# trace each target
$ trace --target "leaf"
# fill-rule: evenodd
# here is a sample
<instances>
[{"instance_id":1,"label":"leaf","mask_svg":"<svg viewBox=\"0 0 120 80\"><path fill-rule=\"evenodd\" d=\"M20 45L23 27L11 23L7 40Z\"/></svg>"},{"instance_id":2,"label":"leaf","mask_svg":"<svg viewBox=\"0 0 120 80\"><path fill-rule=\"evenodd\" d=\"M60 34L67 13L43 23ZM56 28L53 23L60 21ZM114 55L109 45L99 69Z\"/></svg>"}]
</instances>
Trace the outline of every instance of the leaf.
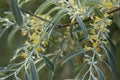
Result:
<instances>
[{"instance_id":1,"label":"leaf","mask_svg":"<svg viewBox=\"0 0 120 80\"><path fill-rule=\"evenodd\" d=\"M63 64L74 57L80 54L85 53L85 51L83 50L79 50L77 51L76 51L67 55L63 60L62 64Z\"/></svg>"},{"instance_id":2,"label":"leaf","mask_svg":"<svg viewBox=\"0 0 120 80\"><path fill-rule=\"evenodd\" d=\"M98 74L99 80L106 80L104 75L100 69L99 67L95 66L95 68Z\"/></svg>"},{"instance_id":3,"label":"leaf","mask_svg":"<svg viewBox=\"0 0 120 80\"><path fill-rule=\"evenodd\" d=\"M52 5L50 2L46 1L43 3L41 3L43 4L39 6L35 12L35 14L40 14Z\"/></svg>"},{"instance_id":4,"label":"leaf","mask_svg":"<svg viewBox=\"0 0 120 80\"><path fill-rule=\"evenodd\" d=\"M114 57L110 51L106 46L105 44L102 44L104 49L105 50L108 57L108 59L111 69L111 71L113 75L115 80L119 80L117 69Z\"/></svg>"},{"instance_id":5,"label":"leaf","mask_svg":"<svg viewBox=\"0 0 120 80\"><path fill-rule=\"evenodd\" d=\"M116 52L115 45L113 43L106 35L106 37L109 43L111 52L114 53L113 56Z\"/></svg>"},{"instance_id":6,"label":"leaf","mask_svg":"<svg viewBox=\"0 0 120 80\"><path fill-rule=\"evenodd\" d=\"M20 26L24 25L23 24L23 19L22 14L19 7L18 8L17 0L11 0L11 5L13 14L17 24Z\"/></svg>"},{"instance_id":7,"label":"leaf","mask_svg":"<svg viewBox=\"0 0 120 80\"><path fill-rule=\"evenodd\" d=\"M13 41L15 40L13 40L17 31L19 30L19 27L18 26L14 26L13 30L11 31L8 37L8 38L7 42L9 47L11 48L13 44Z\"/></svg>"},{"instance_id":8,"label":"leaf","mask_svg":"<svg viewBox=\"0 0 120 80\"><path fill-rule=\"evenodd\" d=\"M70 36L73 40L74 39L73 30L73 25L71 25L70 28Z\"/></svg>"},{"instance_id":9,"label":"leaf","mask_svg":"<svg viewBox=\"0 0 120 80\"><path fill-rule=\"evenodd\" d=\"M54 66L52 62L44 56L42 56L44 60L44 62L45 62L47 67L51 70L54 71Z\"/></svg>"},{"instance_id":10,"label":"leaf","mask_svg":"<svg viewBox=\"0 0 120 80\"><path fill-rule=\"evenodd\" d=\"M53 8L45 14L46 17L50 15L52 13L60 9L60 7L55 7Z\"/></svg>"},{"instance_id":11,"label":"leaf","mask_svg":"<svg viewBox=\"0 0 120 80\"><path fill-rule=\"evenodd\" d=\"M78 15L76 15L76 19L78 23L78 24L81 28L83 31L85 38L89 37L88 36L88 32L86 27L82 20L80 19Z\"/></svg>"},{"instance_id":12,"label":"leaf","mask_svg":"<svg viewBox=\"0 0 120 80\"><path fill-rule=\"evenodd\" d=\"M51 33L55 26L60 20L62 18L66 15L67 10L65 9L61 10L53 17L53 18L48 25L46 30L45 33L47 31L48 32L47 37L49 39Z\"/></svg>"},{"instance_id":13,"label":"leaf","mask_svg":"<svg viewBox=\"0 0 120 80\"><path fill-rule=\"evenodd\" d=\"M87 65L86 63L81 65L80 64L80 68L74 73L75 76L81 73Z\"/></svg>"},{"instance_id":14,"label":"leaf","mask_svg":"<svg viewBox=\"0 0 120 80\"><path fill-rule=\"evenodd\" d=\"M27 73L29 72L25 72L25 80L31 80L30 77L31 76Z\"/></svg>"},{"instance_id":15,"label":"leaf","mask_svg":"<svg viewBox=\"0 0 120 80\"><path fill-rule=\"evenodd\" d=\"M65 47L66 43L65 45L66 41L66 38L64 38L61 43L60 46L61 51L63 51Z\"/></svg>"},{"instance_id":16,"label":"leaf","mask_svg":"<svg viewBox=\"0 0 120 80\"><path fill-rule=\"evenodd\" d=\"M104 18L104 16L98 8L95 8L94 11L96 16L98 16L100 18Z\"/></svg>"},{"instance_id":17,"label":"leaf","mask_svg":"<svg viewBox=\"0 0 120 80\"><path fill-rule=\"evenodd\" d=\"M39 80L39 77L37 72L36 67L33 60L30 58L30 67L31 75L33 80Z\"/></svg>"}]
</instances>

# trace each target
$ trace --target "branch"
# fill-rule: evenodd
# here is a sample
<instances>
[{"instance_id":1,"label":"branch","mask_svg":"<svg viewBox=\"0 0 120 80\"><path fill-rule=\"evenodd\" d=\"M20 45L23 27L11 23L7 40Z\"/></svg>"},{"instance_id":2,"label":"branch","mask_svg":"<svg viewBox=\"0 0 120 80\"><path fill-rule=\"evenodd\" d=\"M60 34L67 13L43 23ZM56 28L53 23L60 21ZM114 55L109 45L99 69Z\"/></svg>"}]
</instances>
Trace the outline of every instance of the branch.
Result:
<instances>
[{"instance_id":1,"label":"branch","mask_svg":"<svg viewBox=\"0 0 120 80\"><path fill-rule=\"evenodd\" d=\"M35 17L41 20L45 21L49 23L50 21L36 15L34 15L34 14L23 9L21 9L21 11ZM60 28L70 26L72 24L68 23L70 24L58 24L57 23L56 28ZM107 12L109 14L114 13L120 10L120 7L117 8ZM84 22L86 22L92 19L89 18L87 18L82 21ZM78 24L76 21L74 24Z\"/></svg>"},{"instance_id":2,"label":"branch","mask_svg":"<svg viewBox=\"0 0 120 80\"><path fill-rule=\"evenodd\" d=\"M120 7L117 8L107 12L107 14L111 14L116 12L120 10ZM70 26L72 24L65 24L63 25L56 25L58 28ZM89 18L87 18L82 21L84 22L86 22L92 19ZM74 24L78 24L76 21Z\"/></svg>"},{"instance_id":3,"label":"branch","mask_svg":"<svg viewBox=\"0 0 120 80\"><path fill-rule=\"evenodd\" d=\"M37 18L43 21L49 22L49 21L43 18L33 14L34 13L32 13L21 8L20 8L22 12L23 12L35 17L36 18Z\"/></svg>"}]
</instances>

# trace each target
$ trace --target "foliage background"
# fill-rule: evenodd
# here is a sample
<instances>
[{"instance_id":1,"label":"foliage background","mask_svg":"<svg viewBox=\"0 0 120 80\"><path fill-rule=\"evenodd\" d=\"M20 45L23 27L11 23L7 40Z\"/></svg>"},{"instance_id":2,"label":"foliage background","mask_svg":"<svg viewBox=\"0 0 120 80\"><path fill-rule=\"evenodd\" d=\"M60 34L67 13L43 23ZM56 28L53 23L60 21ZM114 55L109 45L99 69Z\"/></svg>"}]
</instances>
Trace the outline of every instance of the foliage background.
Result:
<instances>
[{"instance_id":1,"label":"foliage background","mask_svg":"<svg viewBox=\"0 0 120 80\"><path fill-rule=\"evenodd\" d=\"M9 29L9 31L8 29L0 39L0 67L2 67L8 65L9 61L12 56L12 52L21 44L22 44L25 39L26 39L25 37L23 38L20 34L20 32L17 33L15 37L14 43L12 47L13 48L9 48L6 42L7 42L7 38L9 33L10 33L11 29ZM109 34L111 39L114 43L116 47L116 52L115 57L117 64L119 75L120 77L120 23L119 25L120 17L120 12L118 11L113 17L114 21L110 28L111 33ZM58 67L57 71L56 80L63 80L63 78L69 78L71 74L68 73L70 73L69 70L69 66L68 68L67 63L64 68ZM24 5L24 9L28 11L34 12L37 7L42 3L43 3L44 0L33 0ZM10 5L9 0L0 0L0 16L4 17L6 15L3 13L10 10L9 5ZM39 75L41 75L43 79L40 80L46 80L46 73L47 75L46 70L47 72L46 68L44 69L42 74ZM109 77L109 79L107 80L112 80L109 74L110 73L105 72L105 75ZM1 23L0 25L0 30L1 28ZM115 15L119 14L118 15L118 16ZM119 23L116 23L117 22Z\"/></svg>"}]
</instances>

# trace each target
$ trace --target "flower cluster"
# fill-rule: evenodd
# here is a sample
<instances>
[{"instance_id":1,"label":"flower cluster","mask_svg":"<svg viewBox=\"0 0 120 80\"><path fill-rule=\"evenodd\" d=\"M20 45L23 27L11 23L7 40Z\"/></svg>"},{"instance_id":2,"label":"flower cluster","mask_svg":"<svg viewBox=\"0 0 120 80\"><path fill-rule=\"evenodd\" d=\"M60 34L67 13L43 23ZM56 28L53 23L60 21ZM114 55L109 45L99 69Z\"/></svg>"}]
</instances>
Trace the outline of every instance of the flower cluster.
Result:
<instances>
[{"instance_id":1,"label":"flower cluster","mask_svg":"<svg viewBox=\"0 0 120 80\"><path fill-rule=\"evenodd\" d=\"M45 38L41 38L43 31L44 27L43 26L43 21L42 21L39 19L35 17L29 17L26 21L26 27L22 28L21 30L21 34L22 36L26 36L27 38L28 39L24 42L26 43L24 43L28 50L32 51L33 50L35 54L38 53L43 53L47 50L45 48L48 44ZM37 15L38 16L46 19L47 20L49 20L49 17L47 17L45 18L45 16ZM24 58L26 58L28 57L24 54L20 55Z\"/></svg>"}]
</instances>

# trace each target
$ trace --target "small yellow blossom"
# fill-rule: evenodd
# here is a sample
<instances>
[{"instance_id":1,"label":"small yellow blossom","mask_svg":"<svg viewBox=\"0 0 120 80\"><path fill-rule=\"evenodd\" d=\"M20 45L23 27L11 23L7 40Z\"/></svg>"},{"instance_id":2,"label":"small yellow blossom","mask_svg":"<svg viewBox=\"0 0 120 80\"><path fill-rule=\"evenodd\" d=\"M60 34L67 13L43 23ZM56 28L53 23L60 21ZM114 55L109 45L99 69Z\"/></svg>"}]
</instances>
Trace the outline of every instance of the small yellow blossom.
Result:
<instances>
[{"instance_id":1,"label":"small yellow blossom","mask_svg":"<svg viewBox=\"0 0 120 80\"><path fill-rule=\"evenodd\" d=\"M34 44L38 44L39 40L40 39L36 38L32 41L33 43Z\"/></svg>"},{"instance_id":2,"label":"small yellow blossom","mask_svg":"<svg viewBox=\"0 0 120 80\"><path fill-rule=\"evenodd\" d=\"M88 50L86 51L91 50L91 47L88 47L86 44L84 47L84 50Z\"/></svg>"},{"instance_id":3,"label":"small yellow blossom","mask_svg":"<svg viewBox=\"0 0 120 80\"><path fill-rule=\"evenodd\" d=\"M97 16L95 16L95 20L93 21L97 22L101 20L102 19Z\"/></svg>"},{"instance_id":4,"label":"small yellow blossom","mask_svg":"<svg viewBox=\"0 0 120 80\"><path fill-rule=\"evenodd\" d=\"M42 47L42 52L45 52L47 50L43 48Z\"/></svg>"},{"instance_id":5,"label":"small yellow blossom","mask_svg":"<svg viewBox=\"0 0 120 80\"><path fill-rule=\"evenodd\" d=\"M29 36L30 39L34 39L37 34L34 32L35 33L31 33L33 34Z\"/></svg>"},{"instance_id":6,"label":"small yellow blossom","mask_svg":"<svg viewBox=\"0 0 120 80\"><path fill-rule=\"evenodd\" d=\"M30 43L27 41L26 40L24 44L28 45Z\"/></svg>"},{"instance_id":7,"label":"small yellow blossom","mask_svg":"<svg viewBox=\"0 0 120 80\"><path fill-rule=\"evenodd\" d=\"M93 42L93 46L94 48L97 47L97 46L98 45L96 41L94 44Z\"/></svg>"},{"instance_id":8,"label":"small yellow blossom","mask_svg":"<svg viewBox=\"0 0 120 80\"><path fill-rule=\"evenodd\" d=\"M99 29L99 26L95 25L94 27L95 29Z\"/></svg>"},{"instance_id":9,"label":"small yellow blossom","mask_svg":"<svg viewBox=\"0 0 120 80\"><path fill-rule=\"evenodd\" d=\"M105 32L106 30L106 28L101 28L101 32Z\"/></svg>"},{"instance_id":10,"label":"small yellow blossom","mask_svg":"<svg viewBox=\"0 0 120 80\"><path fill-rule=\"evenodd\" d=\"M75 4L74 0L69 0L71 5L74 6L74 2Z\"/></svg>"},{"instance_id":11,"label":"small yellow blossom","mask_svg":"<svg viewBox=\"0 0 120 80\"><path fill-rule=\"evenodd\" d=\"M42 44L45 48L47 46L47 42L45 41L43 41Z\"/></svg>"},{"instance_id":12,"label":"small yellow blossom","mask_svg":"<svg viewBox=\"0 0 120 80\"><path fill-rule=\"evenodd\" d=\"M95 49L97 50L95 51L100 52L100 48L99 47Z\"/></svg>"},{"instance_id":13,"label":"small yellow blossom","mask_svg":"<svg viewBox=\"0 0 120 80\"><path fill-rule=\"evenodd\" d=\"M107 8L112 8L112 3L110 2L105 2L107 3L103 3L103 6Z\"/></svg>"},{"instance_id":14,"label":"small yellow blossom","mask_svg":"<svg viewBox=\"0 0 120 80\"><path fill-rule=\"evenodd\" d=\"M38 46L35 50L36 52L40 52L41 50L40 46L39 48Z\"/></svg>"},{"instance_id":15,"label":"small yellow blossom","mask_svg":"<svg viewBox=\"0 0 120 80\"><path fill-rule=\"evenodd\" d=\"M96 40L98 36L96 35L89 35L89 39L92 39Z\"/></svg>"},{"instance_id":16,"label":"small yellow blossom","mask_svg":"<svg viewBox=\"0 0 120 80\"><path fill-rule=\"evenodd\" d=\"M63 2L61 2L61 7L64 7L65 3Z\"/></svg>"},{"instance_id":17,"label":"small yellow blossom","mask_svg":"<svg viewBox=\"0 0 120 80\"><path fill-rule=\"evenodd\" d=\"M107 17L109 16L108 13L105 13L104 16Z\"/></svg>"},{"instance_id":18,"label":"small yellow blossom","mask_svg":"<svg viewBox=\"0 0 120 80\"><path fill-rule=\"evenodd\" d=\"M21 30L21 35L24 36L27 34L27 31L23 30Z\"/></svg>"},{"instance_id":19,"label":"small yellow blossom","mask_svg":"<svg viewBox=\"0 0 120 80\"><path fill-rule=\"evenodd\" d=\"M95 33L95 30L93 29L89 31L91 32L89 33Z\"/></svg>"},{"instance_id":20,"label":"small yellow blossom","mask_svg":"<svg viewBox=\"0 0 120 80\"><path fill-rule=\"evenodd\" d=\"M25 53L21 53L23 54L21 56L25 59L29 56Z\"/></svg>"},{"instance_id":21,"label":"small yellow blossom","mask_svg":"<svg viewBox=\"0 0 120 80\"><path fill-rule=\"evenodd\" d=\"M101 61L102 62L104 58L104 56L100 54L98 54L100 62Z\"/></svg>"}]
</instances>

